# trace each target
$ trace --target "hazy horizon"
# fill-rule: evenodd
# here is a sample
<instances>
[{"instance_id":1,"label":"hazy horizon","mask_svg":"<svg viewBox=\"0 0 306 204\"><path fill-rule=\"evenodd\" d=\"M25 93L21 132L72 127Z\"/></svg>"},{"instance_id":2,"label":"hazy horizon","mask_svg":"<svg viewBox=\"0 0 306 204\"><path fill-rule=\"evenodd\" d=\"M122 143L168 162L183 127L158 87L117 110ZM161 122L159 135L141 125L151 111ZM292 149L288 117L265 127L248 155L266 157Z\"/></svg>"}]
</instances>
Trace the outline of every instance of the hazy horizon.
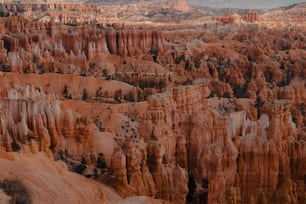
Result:
<instances>
[{"instance_id":1,"label":"hazy horizon","mask_svg":"<svg viewBox=\"0 0 306 204\"><path fill-rule=\"evenodd\" d=\"M215 7L222 8L226 8L228 7L235 8L264 9L269 9L275 7L284 6L293 4L297 3L306 2L306 1L296 0L273 0L273 1L255 0L251 1L247 0L187 0L185 1L191 4L205 6Z\"/></svg>"},{"instance_id":2,"label":"hazy horizon","mask_svg":"<svg viewBox=\"0 0 306 204\"><path fill-rule=\"evenodd\" d=\"M306 2L306 1L298 0L269 0L271 1L263 0L251 0L253 1L247 0L185 0L188 4L201 6L205 6L219 8L238 8L259 9L269 9L284 6L293 5L291 4ZM151 0L72 0L70 1L81 2L86 2L91 1L89 2L118 3L125 3L125 1L130 2L140 2L153 1ZM159 1L168 1L166 0L156 0Z\"/></svg>"}]
</instances>

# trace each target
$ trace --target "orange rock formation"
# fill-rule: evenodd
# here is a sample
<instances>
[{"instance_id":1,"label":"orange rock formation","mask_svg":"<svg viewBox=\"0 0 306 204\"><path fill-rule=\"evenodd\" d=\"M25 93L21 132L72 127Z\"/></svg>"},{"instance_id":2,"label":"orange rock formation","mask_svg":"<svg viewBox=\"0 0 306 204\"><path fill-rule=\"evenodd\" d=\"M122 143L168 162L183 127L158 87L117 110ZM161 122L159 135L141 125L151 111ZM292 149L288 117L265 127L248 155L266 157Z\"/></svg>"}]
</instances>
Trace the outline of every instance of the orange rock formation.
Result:
<instances>
[{"instance_id":1,"label":"orange rock formation","mask_svg":"<svg viewBox=\"0 0 306 204\"><path fill-rule=\"evenodd\" d=\"M288 27L270 28L273 13L260 16L254 12L243 15L231 15L214 19L223 23L210 22L194 27L198 24L159 25L153 28L143 23L143 27L117 24L75 24L65 25L51 21L46 23L34 21L18 16L0 17L0 164L9 170L33 162L33 168L26 166L26 172L12 174L27 183L34 200L40 201L33 184L36 178L41 186L48 186L51 196L60 195L64 199L50 198L49 202L86 202L85 198L79 194L75 200L66 192L59 192L32 174L36 167L45 179L54 178L61 186L80 185L80 188L73 188L68 193L77 193L84 190L89 197L88 202L133 202L137 200L141 202L204 203L304 203L306 199L305 178L306 103L305 76L306 72L305 31L300 27L288 34ZM162 200L152 200L147 197L134 197L123 200L104 185L114 188L121 197L146 196ZM67 166L70 170L101 182L90 181L66 171ZM173 1L180 11L186 9L184 1ZM74 9L98 9L89 4ZM46 4L48 10L54 5L65 7L69 4ZM11 175L1 172L0 182ZM51 168L50 172L42 166L41 161ZM66 174L68 182L62 182ZM90 192L84 188L96 189ZM52 161L61 160L66 163Z\"/></svg>"}]
</instances>

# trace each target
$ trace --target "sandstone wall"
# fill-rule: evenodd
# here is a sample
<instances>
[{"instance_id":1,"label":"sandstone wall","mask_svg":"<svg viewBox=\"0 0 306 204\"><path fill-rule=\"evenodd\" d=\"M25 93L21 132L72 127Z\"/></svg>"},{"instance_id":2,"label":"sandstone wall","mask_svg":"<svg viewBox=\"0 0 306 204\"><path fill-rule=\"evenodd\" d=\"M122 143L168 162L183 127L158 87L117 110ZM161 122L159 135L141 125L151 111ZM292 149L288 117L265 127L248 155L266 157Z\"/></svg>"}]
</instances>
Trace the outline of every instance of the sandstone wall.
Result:
<instances>
[{"instance_id":1,"label":"sandstone wall","mask_svg":"<svg viewBox=\"0 0 306 204\"><path fill-rule=\"evenodd\" d=\"M59 72L63 73L71 72L71 69L75 69L76 72L87 71L89 62L93 60L102 58L110 54L125 57L132 57L148 59L152 60L152 56L158 56L159 51L163 49L163 38L161 33L157 31L137 30L122 30L106 29L90 28L86 26L77 28L51 23L36 23L27 20L21 17L14 17L1 19L1 24L4 28L1 38L1 54L2 63L6 63L10 71L17 72L38 72L43 70L45 72Z\"/></svg>"}]
</instances>

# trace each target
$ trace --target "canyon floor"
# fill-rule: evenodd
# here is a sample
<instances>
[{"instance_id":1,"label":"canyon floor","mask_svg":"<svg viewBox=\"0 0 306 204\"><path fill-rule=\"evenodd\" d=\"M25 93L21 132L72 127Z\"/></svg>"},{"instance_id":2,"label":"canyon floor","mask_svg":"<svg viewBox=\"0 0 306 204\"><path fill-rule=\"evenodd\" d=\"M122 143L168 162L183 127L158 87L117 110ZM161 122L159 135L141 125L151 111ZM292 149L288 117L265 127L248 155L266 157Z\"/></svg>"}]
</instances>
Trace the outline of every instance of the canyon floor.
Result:
<instances>
[{"instance_id":1,"label":"canyon floor","mask_svg":"<svg viewBox=\"0 0 306 204\"><path fill-rule=\"evenodd\" d=\"M53 0L16 2L4 0L0 6L0 203L146 203L257 204L291 204L306 203L306 2L269 10L221 9L191 6L182 0L160 1L90 1L86 2Z\"/></svg>"}]
</instances>

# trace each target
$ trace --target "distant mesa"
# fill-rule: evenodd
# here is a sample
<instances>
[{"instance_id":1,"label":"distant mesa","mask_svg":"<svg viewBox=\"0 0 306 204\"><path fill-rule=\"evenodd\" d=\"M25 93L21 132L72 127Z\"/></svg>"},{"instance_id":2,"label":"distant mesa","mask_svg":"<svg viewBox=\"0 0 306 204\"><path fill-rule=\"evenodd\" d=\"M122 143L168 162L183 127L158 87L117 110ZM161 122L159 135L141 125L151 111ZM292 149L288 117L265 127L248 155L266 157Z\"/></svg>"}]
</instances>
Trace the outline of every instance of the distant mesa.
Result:
<instances>
[{"instance_id":1,"label":"distant mesa","mask_svg":"<svg viewBox=\"0 0 306 204\"><path fill-rule=\"evenodd\" d=\"M170 7L180 11L190 11L191 9L191 7L184 1L186 0L169 0Z\"/></svg>"}]
</instances>

